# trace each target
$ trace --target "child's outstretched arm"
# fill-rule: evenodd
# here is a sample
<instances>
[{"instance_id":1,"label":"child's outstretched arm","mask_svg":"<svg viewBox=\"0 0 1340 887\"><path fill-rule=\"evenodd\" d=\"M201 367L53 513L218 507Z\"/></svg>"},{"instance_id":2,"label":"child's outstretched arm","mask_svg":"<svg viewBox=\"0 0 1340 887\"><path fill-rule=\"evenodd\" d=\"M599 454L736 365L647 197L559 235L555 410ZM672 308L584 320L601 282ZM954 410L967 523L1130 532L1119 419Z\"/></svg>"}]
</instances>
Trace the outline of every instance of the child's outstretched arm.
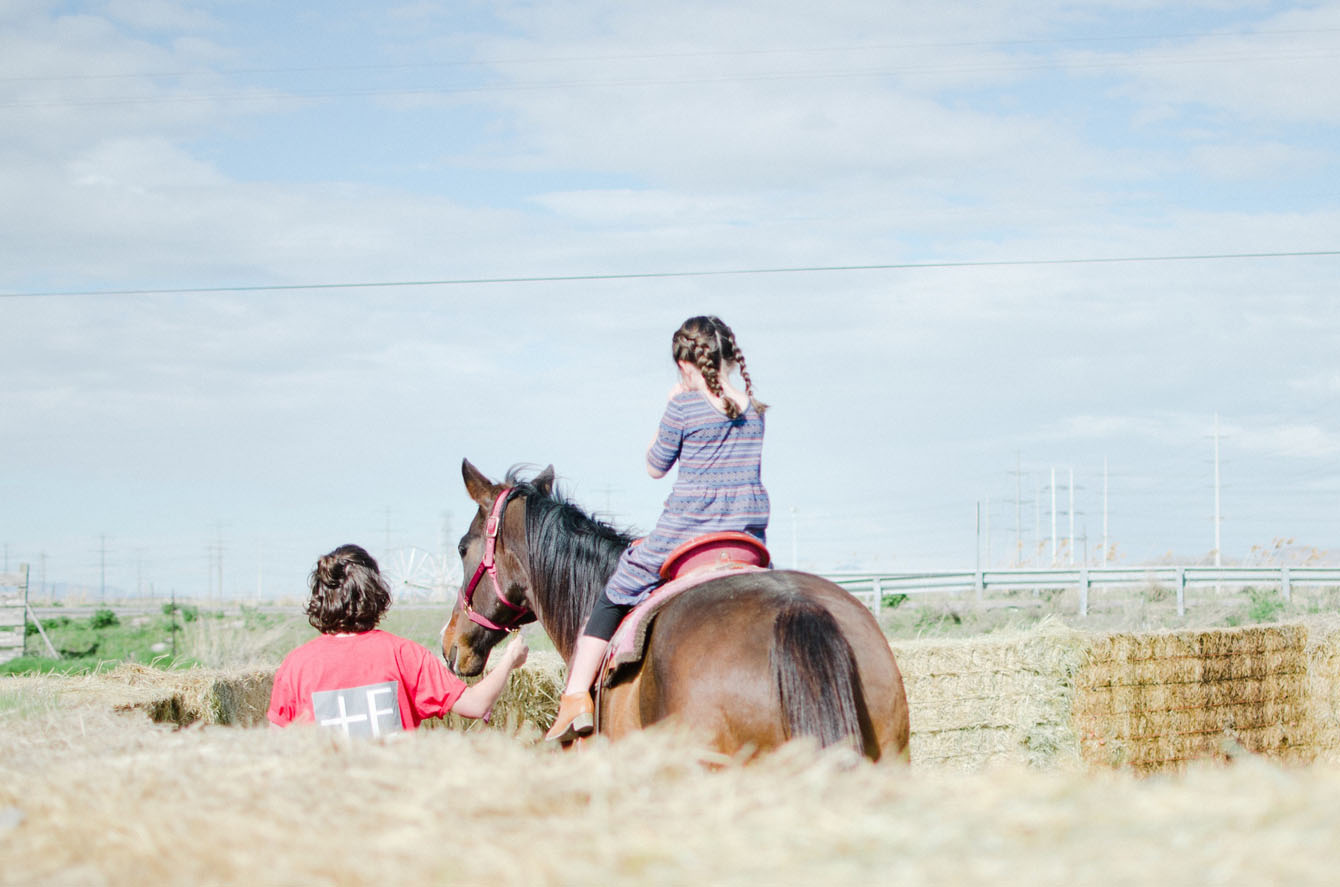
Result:
<instances>
[{"instance_id":1,"label":"child's outstretched arm","mask_svg":"<svg viewBox=\"0 0 1340 887\"><path fill-rule=\"evenodd\" d=\"M451 711L468 718L479 718L487 715L505 687L511 671L525 662L528 655L528 647L518 631L505 648L497 666L479 681L465 690L452 707Z\"/></svg>"}]
</instances>

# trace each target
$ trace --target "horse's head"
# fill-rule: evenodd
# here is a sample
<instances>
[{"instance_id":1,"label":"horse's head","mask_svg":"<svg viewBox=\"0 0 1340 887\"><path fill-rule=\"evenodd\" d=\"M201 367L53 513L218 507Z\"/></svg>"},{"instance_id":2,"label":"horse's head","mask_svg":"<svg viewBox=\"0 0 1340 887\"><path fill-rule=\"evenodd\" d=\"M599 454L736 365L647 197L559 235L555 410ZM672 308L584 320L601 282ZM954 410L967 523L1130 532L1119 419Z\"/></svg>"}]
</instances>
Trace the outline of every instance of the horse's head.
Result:
<instances>
[{"instance_id":1,"label":"horse's head","mask_svg":"<svg viewBox=\"0 0 1340 887\"><path fill-rule=\"evenodd\" d=\"M448 666L459 675L467 677L482 673L491 649L511 631L535 618L530 592L532 585L527 554L525 499L507 484L494 484L467 460L463 460L462 472L466 490L479 508L458 547L463 566L463 584L442 637L442 650ZM546 495L551 490L555 473L551 465L526 484Z\"/></svg>"}]
</instances>

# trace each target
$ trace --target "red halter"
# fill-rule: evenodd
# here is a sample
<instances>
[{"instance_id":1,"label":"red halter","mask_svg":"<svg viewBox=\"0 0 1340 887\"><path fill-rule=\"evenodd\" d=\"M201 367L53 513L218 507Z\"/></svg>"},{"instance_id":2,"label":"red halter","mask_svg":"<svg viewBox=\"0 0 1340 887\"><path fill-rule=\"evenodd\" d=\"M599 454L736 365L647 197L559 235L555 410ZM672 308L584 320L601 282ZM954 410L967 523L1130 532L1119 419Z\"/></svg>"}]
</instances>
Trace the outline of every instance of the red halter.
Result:
<instances>
[{"instance_id":1,"label":"red halter","mask_svg":"<svg viewBox=\"0 0 1340 887\"><path fill-rule=\"evenodd\" d=\"M484 554L469 583L464 588L461 595L463 607L471 621L491 630L509 631L518 629L521 625L534 620L536 615L528 608L516 605L506 598L499 583L495 558L496 545L501 526L502 518L512 488L506 488L499 494L492 507L485 526L485 541ZM475 611L472 604L474 593L484 573L489 575L495 596L499 602L514 611L514 617L505 624L500 625Z\"/></svg>"}]
</instances>

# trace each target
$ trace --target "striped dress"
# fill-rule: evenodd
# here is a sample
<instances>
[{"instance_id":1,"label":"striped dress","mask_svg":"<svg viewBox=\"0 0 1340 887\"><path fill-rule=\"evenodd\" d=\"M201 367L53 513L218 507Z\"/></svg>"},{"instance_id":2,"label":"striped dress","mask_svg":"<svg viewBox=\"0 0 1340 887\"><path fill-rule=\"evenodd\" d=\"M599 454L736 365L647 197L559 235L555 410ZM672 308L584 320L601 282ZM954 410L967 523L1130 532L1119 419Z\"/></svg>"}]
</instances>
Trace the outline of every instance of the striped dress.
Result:
<instances>
[{"instance_id":1,"label":"striped dress","mask_svg":"<svg viewBox=\"0 0 1340 887\"><path fill-rule=\"evenodd\" d=\"M676 480L657 525L642 543L625 551L604 592L612 603L625 606L640 602L660 581L659 570L668 555L683 542L702 534L721 531L746 531L765 541L771 505L760 475L765 421L752 404L733 421L715 408L701 391L677 393L668 403L656 439L647 454L648 465L666 472L678 461L679 467Z\"/></svg>"}]
</instances>

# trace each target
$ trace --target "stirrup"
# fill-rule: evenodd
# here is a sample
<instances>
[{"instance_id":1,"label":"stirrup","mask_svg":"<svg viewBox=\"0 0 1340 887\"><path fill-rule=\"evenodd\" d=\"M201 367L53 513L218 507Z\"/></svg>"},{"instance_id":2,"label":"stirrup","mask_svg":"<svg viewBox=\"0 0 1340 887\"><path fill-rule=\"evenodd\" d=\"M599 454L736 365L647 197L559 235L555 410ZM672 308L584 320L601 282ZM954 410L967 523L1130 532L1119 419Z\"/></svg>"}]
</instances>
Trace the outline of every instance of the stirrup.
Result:
<instances>
[{"instance_id":1,"label":"stirrup","mask_svg":"<svg viewBox=\"0 0 1340 887\"><path fill-rule=\"evenodd\" d=\"M579 737L589 735L594 732L594 703L589 692L583 691L571 694L563 694L560 698L560 707L554 723L544 737L545 741L570 742Z\"/></svg>"}]
</instances>

